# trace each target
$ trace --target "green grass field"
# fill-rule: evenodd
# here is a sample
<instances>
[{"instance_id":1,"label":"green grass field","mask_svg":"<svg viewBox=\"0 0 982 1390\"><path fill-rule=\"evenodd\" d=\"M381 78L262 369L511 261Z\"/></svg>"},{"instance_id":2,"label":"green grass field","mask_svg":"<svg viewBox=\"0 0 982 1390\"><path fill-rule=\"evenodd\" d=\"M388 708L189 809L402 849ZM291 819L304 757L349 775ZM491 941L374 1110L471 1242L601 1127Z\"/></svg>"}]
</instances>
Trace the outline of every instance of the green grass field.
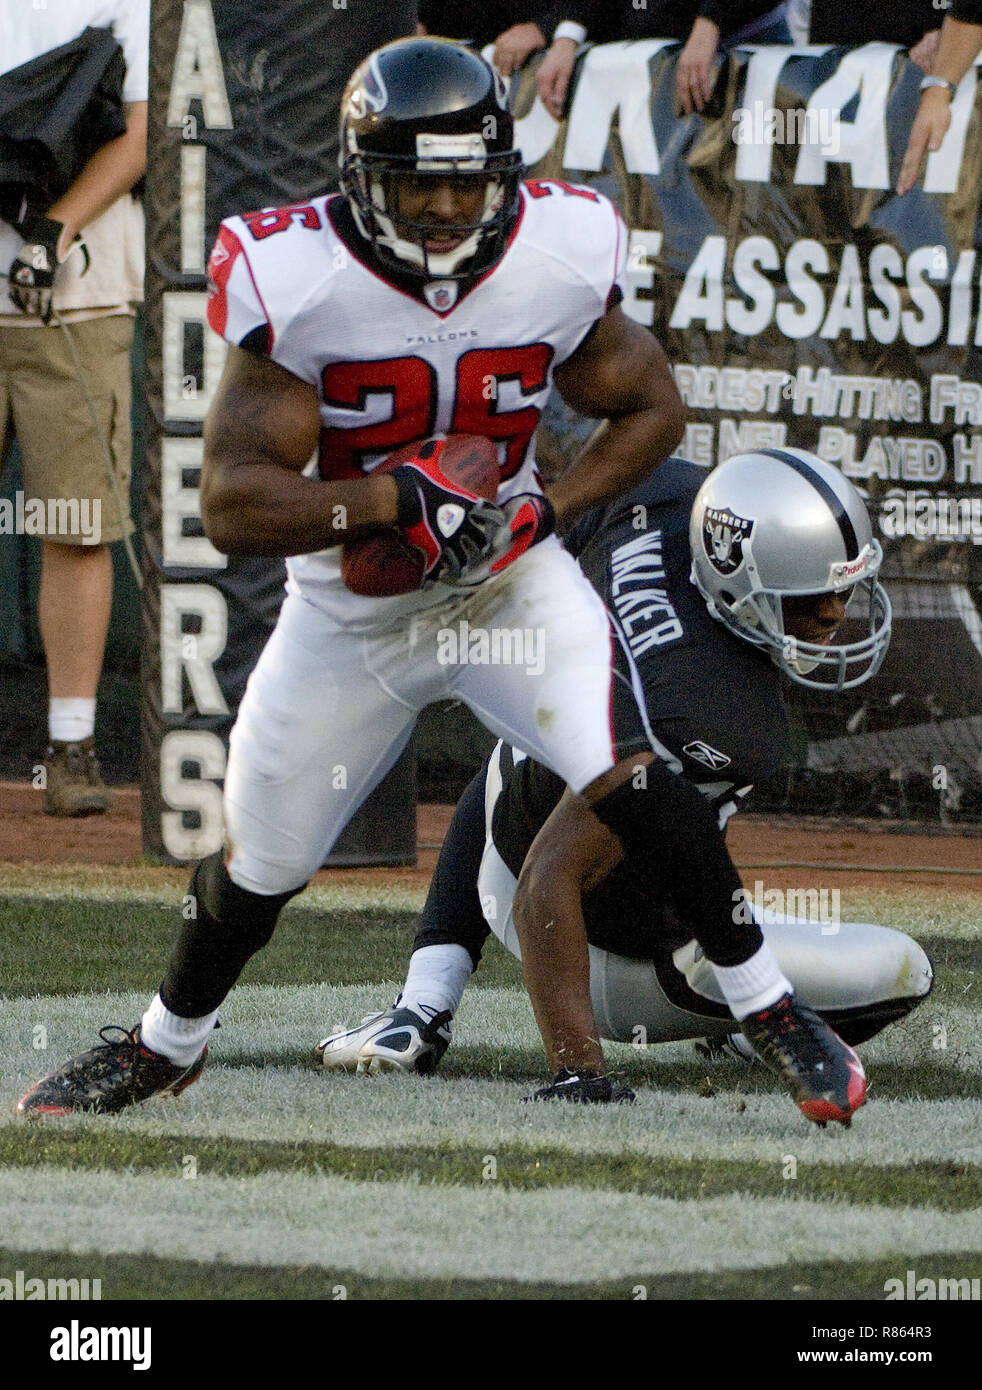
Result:
<instances>
[{"instance_id":1,"label":"green grass field","mask_svg":"<svg viewBox=\"0 0 982 1390\"><path fill-rule=\"evenodd\" d=\"M849 1131L810 1127L769 1073L733 1063L707 1064L685 1042L646 1050L610 1045L608 1062L639 1091L635 1108L527 1107L520 1100L544 1076L544 1060L517 964L492 942L455 1023L455 1043L436 1077L340 1077L313 1071L306 1060L318 1037L392 1001L402 977L419 900L386 889L317 890L287 910L271 947L252 963L224 1010L204 1078L178 1100L159 1100L120 1116L17 1120L16 1097L39 1075L95 1042L100 1025L134 1023L159 980L182 892L151 871L8 874L0 898L0 1277L100 1278L103 1299L562 1298L639 1299L882 1299L890 1277L977 1278L982 1274L982 1138L978 898L968 893L889 889L843 894L844 916L904 926L936 961L937 989L922 1009L861 1049L871 1080L870 1100Z\"/></svg>"}]
</instances>

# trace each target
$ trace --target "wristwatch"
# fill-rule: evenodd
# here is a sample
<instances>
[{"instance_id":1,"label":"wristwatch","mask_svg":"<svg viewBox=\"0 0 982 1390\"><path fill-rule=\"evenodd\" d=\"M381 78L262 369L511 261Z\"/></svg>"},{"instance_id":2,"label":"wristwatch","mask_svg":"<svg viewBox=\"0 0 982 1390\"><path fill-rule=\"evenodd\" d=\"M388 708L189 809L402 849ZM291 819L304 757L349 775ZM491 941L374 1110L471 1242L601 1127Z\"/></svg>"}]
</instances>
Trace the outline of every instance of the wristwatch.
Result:
<instances>
[{"instance_id":1,"label":"wristwatch","mask_svg":"<svg viewBox=\"0 0 982 1390\"><path fill-rule=\"evenodd\" d=\"M956 89L955 85L948 80L942 77L934 75L927 75L922 79L919 89L922 92L930 88L937 87L941 87L946 89L950 97L954 96Z\"/></svg>"}]
</instances>

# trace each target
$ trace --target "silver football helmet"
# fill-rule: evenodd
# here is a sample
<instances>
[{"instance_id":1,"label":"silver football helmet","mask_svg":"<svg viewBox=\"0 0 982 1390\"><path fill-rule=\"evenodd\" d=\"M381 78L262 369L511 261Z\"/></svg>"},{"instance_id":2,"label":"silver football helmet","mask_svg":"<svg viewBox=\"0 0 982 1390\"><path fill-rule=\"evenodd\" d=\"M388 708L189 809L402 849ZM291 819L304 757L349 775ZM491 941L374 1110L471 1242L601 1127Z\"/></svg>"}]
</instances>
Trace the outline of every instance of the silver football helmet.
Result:
<instances>
[{"instance_id":1,"label":"silver football helmet","mask_svg":"<svg viewBox=\"0 0 982 1390\"><path fill-rule=\"evenodd\" d=\"M691 579L706 600L710 613L741 638L767 650L780 669L799 685L836 692L862 684L877 672L885 656L891 633L891 605L877 577L883 557L880 543L874 539L866 506L854 486L833 466L803 449L763 449L729 458L710 473L696 496L690 520ZM854 642L804 641L786 631L785 598L839 593L866 625L866 636Z\"/></svg>"}]
</instances>

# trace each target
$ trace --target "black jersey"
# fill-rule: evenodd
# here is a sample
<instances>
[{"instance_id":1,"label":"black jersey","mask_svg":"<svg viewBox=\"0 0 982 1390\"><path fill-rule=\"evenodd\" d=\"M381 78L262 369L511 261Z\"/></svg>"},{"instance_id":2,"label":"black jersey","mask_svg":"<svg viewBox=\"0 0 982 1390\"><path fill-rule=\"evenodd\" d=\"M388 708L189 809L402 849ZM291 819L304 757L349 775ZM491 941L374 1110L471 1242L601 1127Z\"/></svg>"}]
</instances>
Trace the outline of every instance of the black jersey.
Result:
<instances>
[{"instance_id":1,"label":"black jersey","mask_svg":"<svg viewBox=\"0 0 982 1390\"><path fill-rule=\"evenodd\" d=\"M749 792L754 782L774 772L784 762L788 728L779 672L767 655L730 632L712 616L690 578L689 520L693 501L706 471L680 459L670 459L632 492L583 516L565 540L610 611L620 639L615 681L614 724L619 756L651 749L674 771L694 782L718 809L721 824ZM506 864L517 875L536 834L562 795L563 781L539 763L504 748L501 759L502 790L494 808L492 839ZM590 941L625 954L648 954L634 934L630 866L623 864L583 903ZM650 883L646 900L635 905L651 925Z\"/></svg>"},{"instance_id":2,"label":"black jersey","mask_svg":"<svg viewBox=\"0 0 982 1390\"><path fill-rule=\"evenodd\" d=\"M788 728L778 672L767 654L736 636L710 615L705 601L690 579L689 521L694 498L706 475L705 470L682 459L670 459L632 492L585 515L571 530L565 541L613 617L622 641L616 666L614 723L619 756L650 748L695 782L743 787L771 773L783 758ZM639 679L643 700L634 700Z\"/></svg>"}]
</instances>

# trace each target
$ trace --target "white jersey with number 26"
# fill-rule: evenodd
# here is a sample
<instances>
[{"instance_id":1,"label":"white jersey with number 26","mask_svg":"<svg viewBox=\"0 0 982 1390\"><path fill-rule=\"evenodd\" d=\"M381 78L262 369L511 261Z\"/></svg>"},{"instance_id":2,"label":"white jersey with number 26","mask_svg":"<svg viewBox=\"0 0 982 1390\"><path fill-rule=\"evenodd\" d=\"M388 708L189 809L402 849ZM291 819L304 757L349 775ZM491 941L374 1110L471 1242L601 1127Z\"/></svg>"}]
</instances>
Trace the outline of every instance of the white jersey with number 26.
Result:
<instances>
[{"instance_id":1,"label":"white jersey with number 26","mask_svg":"<svg viewBox=\"0 0 982 1390\"><path fill-rule=\"evenodd\" d=\"M585 187L549 180L523 184L520 215L501 261L474 282L432 281L419 298L389 282L374 260L356 254L335 229L345 205L338 194L307 203L232 217L223 222L210 261L209 324L230 343L263 354L318 390L321 426L315 476L330 480L353 479L368 473L397 448L435 433L480 434L497 442L502 480L498 499L540 489L534 461L535 434L555 370L577 350L593 326L624 293L627 232L618 212L605 197ZM351 594L341 582L338 547L288 560L289 585L345 626L384 627L411 612L447 599L449 592L438 584L416 594L373 600Z\"/></svg>"}]
</instances>

